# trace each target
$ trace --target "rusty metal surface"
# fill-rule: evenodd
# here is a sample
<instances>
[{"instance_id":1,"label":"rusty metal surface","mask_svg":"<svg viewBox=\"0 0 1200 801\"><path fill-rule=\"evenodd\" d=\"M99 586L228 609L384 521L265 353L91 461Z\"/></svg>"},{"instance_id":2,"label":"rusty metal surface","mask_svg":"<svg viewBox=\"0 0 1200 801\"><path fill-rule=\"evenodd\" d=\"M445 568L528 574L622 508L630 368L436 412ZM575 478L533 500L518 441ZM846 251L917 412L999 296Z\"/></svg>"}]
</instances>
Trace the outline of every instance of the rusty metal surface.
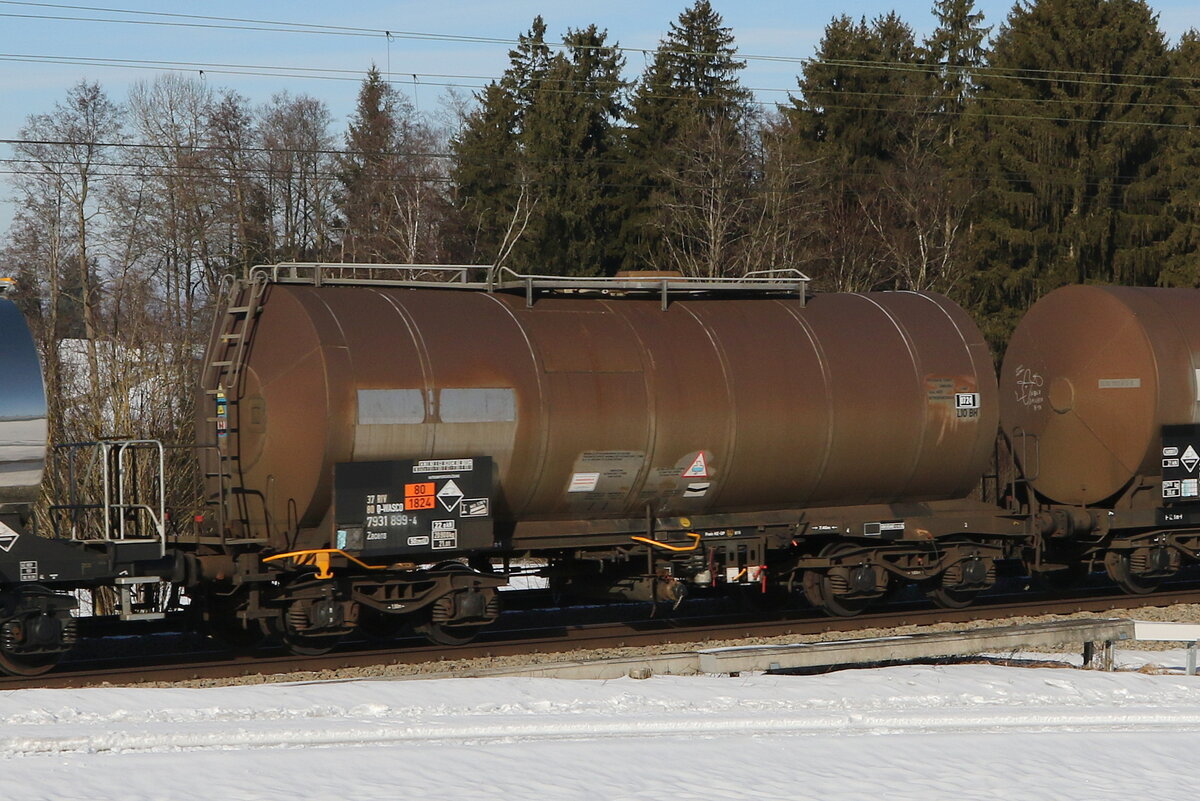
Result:
<instances>
[{"instance_id":1,"label":"rusty metal surface","mask_svg":"<svg viewBox=\"0 0 1200 801\"><path fill-rule=\"evenodd\" d=\"M0 299L0 504L34 502L37 497L44 468L48 437L46 401L41 368L37 350L22 314L10 300Z\"/></svg>"},{"instance_id":2,"label":"rusty metal surface","mask_svg":"<svg viewBox=\"0 0 1200 801\"><path fill-rule=\"evenodd\" d=\"M330 467L339 461L491 455L498 465L498 518L513 521L612 518L681 515L964 497L973 488L990 452L999 413L990 355L977 329L961 309L941 297L910 293L820 295L808 302L766 298L675 300L665 312L655 300L544 297L530 307L518 295L387 287L313 287L274 285L268 291L247 364L240 415L255 407L257 423L242 419L240 438L244 486L263 494L276 531L319 524L328 512ZM959 393L981 400L976 409L955 409Z\"/></svg>"},{"instance_id":3,"label":"rusty metal surface","mask_svg":"<svg viewBox=\"0 0 1200 801\"><path fill-rule=\"evenodd\" d=\"M1051 292L1033 306L1016 329L1006 353L1000 379L1002 424L1035 489L1050 500L1068 504L1097 504L1120 493L1139 476L1154 477L1160 474L1160 426L1198 422L1199 397L1196 371L1200 366L1200 294L1199 290L1094 286L1070 286Z\"/></svg>"}]
</instances>

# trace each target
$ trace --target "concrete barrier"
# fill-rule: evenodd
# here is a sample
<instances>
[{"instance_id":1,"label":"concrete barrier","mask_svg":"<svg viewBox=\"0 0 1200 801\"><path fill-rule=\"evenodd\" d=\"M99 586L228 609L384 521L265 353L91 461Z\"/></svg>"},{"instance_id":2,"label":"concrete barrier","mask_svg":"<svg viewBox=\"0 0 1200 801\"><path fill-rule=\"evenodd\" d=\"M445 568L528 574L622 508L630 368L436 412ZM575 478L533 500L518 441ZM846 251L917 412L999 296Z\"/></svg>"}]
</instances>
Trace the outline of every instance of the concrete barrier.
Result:
<instances>
[{"instance_id":1,"label":"concrete barrier","mask_svg":"<svg viewBox=\"0 0 1200 801\"><path fill-rule=\"evenodd\" d=\"M556 662L397 677L380 677L380 680L509 676L581 679L646 678L656 675L736 674L749 671L776 671L883 664L1027 649L1051 648L1083 644L1085 665L1111 670L1113 666L1113 643L1134 637L1134 622L1120 619L1088 619L976 629L770 646L744 646L659 655L644 655L584 661Z\"/></svg>"}]
</instances>

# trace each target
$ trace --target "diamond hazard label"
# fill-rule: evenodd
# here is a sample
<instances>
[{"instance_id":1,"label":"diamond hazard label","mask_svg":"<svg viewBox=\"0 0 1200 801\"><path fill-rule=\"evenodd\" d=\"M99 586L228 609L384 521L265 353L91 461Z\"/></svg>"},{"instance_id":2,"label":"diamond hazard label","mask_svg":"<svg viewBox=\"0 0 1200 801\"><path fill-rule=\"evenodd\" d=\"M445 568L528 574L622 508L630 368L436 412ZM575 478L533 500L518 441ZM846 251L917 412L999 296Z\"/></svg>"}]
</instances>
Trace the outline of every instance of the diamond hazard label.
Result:
<instances>
[{"instance_id":1,"label":"diamond hazard label","mask_svg":"<svg viewBox=\"0 0 1200 801\"><path fill-rule=\"evenodd\" d=\"M1197 464L1200 464L1200 456L1193 446L1189 445L1180 458L1180 463L1190 472L1195 470Z\"/></svg>"},{"instance_id":2,"label":"diamond hazard label","mask_svg":"<svg viewBox=\"0 0 1200 801\"><path fill-rule=\"evenodd\" d=\"M6 524L0 521L0 549L7 553L12 549L20 537L18 533Z\"/></svg>"},{"instance_id":3,"label":"diamond hazard label","mask_svg":"<svg viewBox=\"0 0 1200 801\"><path fill-rule=\"evenodd\" d=\"M709 478L706 460L704 452L700 452L688 468L682 473L682 477L689 478ZM1200 456L1197 460L1200 461Z\"/></svg>"},{"instance_id":4,"label":"diamond hazard label","mask_svg":"<svg viewBox=\"0 0 1200 801\"><path fill-rule=\"evenodd\" d=\"M465 494L453 480L449 480L437 493L437 498L447 511L452 511L458 506Z\"/></svg>"}]
</instances>

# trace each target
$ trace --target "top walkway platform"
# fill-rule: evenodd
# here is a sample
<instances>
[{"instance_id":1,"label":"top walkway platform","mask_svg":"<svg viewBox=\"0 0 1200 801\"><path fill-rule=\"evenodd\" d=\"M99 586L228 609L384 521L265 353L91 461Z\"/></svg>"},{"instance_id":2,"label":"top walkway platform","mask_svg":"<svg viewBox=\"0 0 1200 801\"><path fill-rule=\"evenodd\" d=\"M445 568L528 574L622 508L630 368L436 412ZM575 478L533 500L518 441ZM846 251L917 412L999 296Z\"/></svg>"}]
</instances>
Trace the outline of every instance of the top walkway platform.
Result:
<instances>
[{"instance_id":1,"label":"top walkway platform","mask_svg":"<svg viewBox=\"0 0 1200 801\"><path fill-rule=\"evenodd\" d=\"M657 272L631 273L614 276L562 276L522 274L508 268L488 265L360 264L298 262L253 267L248 276L249 282L330 286L349 286L360 285L471 290L475 291L523 293L531 305L536 296L546 294L608 295L615 297L638 296L658 296L665 308L671 297L705 294L764 295L793 297L804 303L810 278L799 270L786 268L758 271L731 277L701 277Z\"/></svg>"}]
</instances>

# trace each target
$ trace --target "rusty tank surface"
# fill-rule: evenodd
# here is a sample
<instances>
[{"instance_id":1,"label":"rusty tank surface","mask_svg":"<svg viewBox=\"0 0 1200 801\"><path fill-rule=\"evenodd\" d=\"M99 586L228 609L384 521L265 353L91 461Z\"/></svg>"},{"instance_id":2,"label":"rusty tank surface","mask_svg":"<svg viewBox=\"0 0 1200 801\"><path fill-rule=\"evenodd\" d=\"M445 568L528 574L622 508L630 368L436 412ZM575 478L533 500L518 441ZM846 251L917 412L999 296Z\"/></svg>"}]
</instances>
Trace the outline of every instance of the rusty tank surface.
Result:
<instances>
[{"instance_id":1,"label":"rusty tank surface","mask_svg":"<svg viewBox=\"0 0 1200 801\"><path fill-rule=\"evenodd\" d=\"M14 303L0 297L0 504L29 504L37 499L44 470L48 438L47 406L40 363L36 347L24 318Z\"/></svg>"},{"instance_id":2,"label":"rusty tank surface","mask_svg":"<svg viewBox=\"0 0 1200 801\"><path fill-rule=\"evenodd\" d=\"M1049 501L1073 505L1094 505L1110 501L1135 486L1140 476L1152 479L1160 475L1162 426L1200 422L1200 290L1098 286L1070 286L1053 291L1034 304L1018 326L1007 350L1000 377L1002 425L1031 486ZM1146 494L1149 502L1157 502L1158 492Z\"/></svg>"},{"instance_id":3,"label":"rusty tank surface","mask_svg":"<svg viewBox=\"0 0 1200 801\"><path fill-rule=\"evenodd\" d=\"M665 303L654 297L564 292L539 296L438 287L272 285L265 288L238 388L221 389L237 401L239 419L234 447L239 480L253 517L269 519L272 533L320 526L330 513L332 468L339 462L490 456L496 466L496 522L575 521L963 498L975 487L991 453L999 416L991 355L978 329L964 311L942 296L912 293L826 294L811 298L682 296ZM200 424L212 429L211 406Z\"/></svg>"}]
</instances>

